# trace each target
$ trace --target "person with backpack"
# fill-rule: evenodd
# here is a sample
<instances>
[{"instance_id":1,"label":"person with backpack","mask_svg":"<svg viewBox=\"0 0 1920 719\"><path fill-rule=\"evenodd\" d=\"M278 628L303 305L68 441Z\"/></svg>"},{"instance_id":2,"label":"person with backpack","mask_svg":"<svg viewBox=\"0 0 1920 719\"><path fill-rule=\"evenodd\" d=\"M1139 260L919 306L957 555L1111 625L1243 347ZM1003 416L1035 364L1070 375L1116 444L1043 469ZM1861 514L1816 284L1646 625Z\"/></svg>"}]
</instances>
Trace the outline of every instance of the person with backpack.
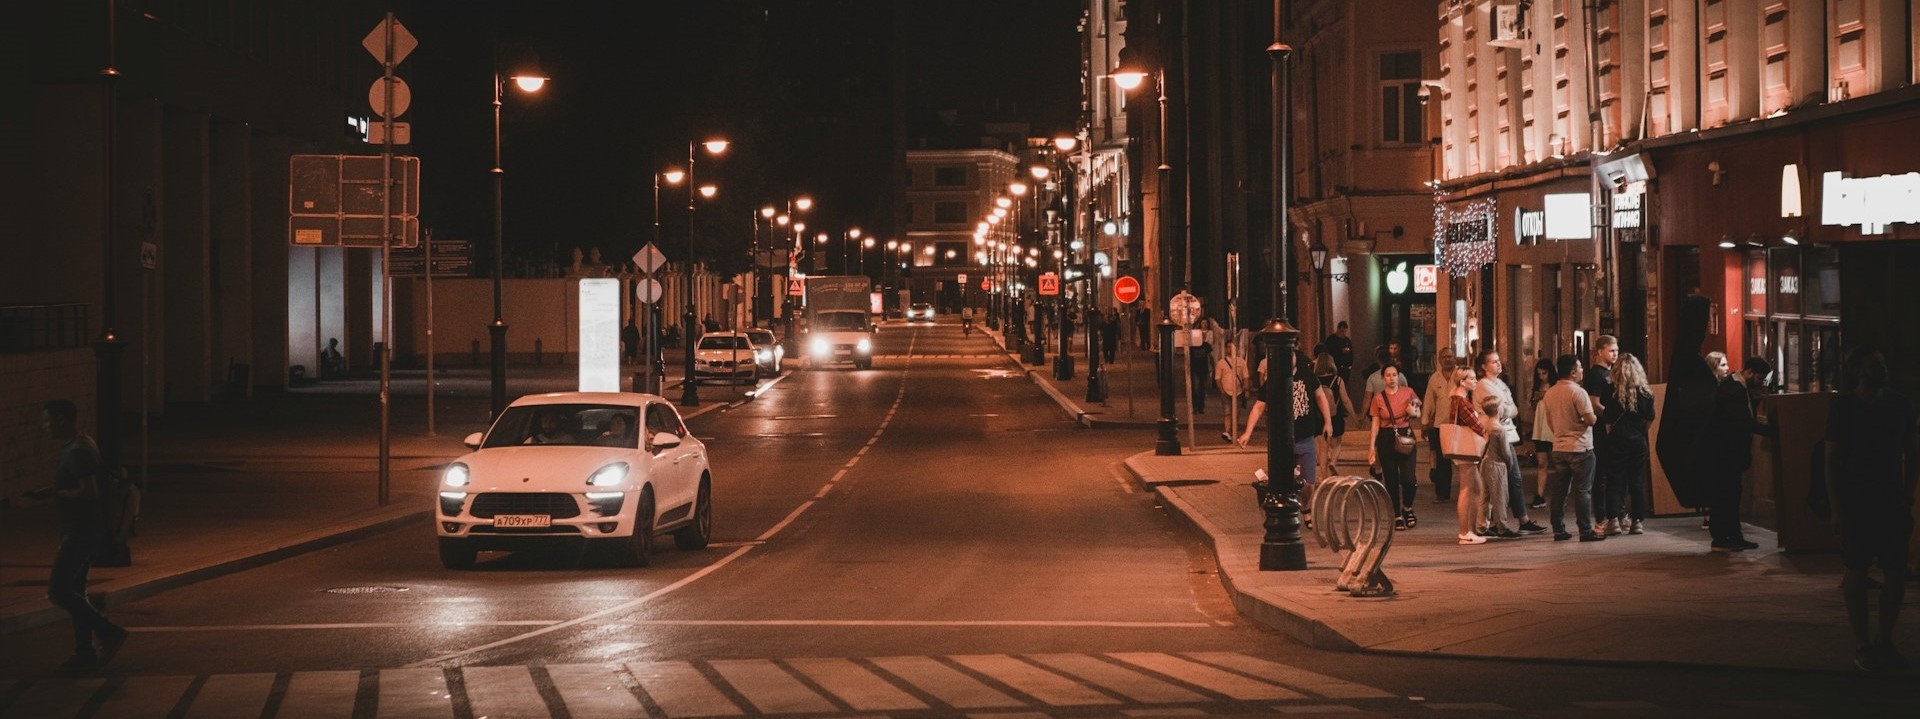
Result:
<instances>
[{"instance_id":1,"label":"person with backpack","mask_svg":"<svg viewBox=\"0 0 1920 719\"><path fill-rule=\"evenodd\" d=\"M1355 413L1347 387L1345 377L1333 355L1324 352L1314 359L1314 373L1320 384L1324 403L1332 412L1330 434L1322 439L1318 454L1322 464L1322 476L1329 477L1336 476L1339 453L1347 419Z\"/></svg>"}]
</instances>

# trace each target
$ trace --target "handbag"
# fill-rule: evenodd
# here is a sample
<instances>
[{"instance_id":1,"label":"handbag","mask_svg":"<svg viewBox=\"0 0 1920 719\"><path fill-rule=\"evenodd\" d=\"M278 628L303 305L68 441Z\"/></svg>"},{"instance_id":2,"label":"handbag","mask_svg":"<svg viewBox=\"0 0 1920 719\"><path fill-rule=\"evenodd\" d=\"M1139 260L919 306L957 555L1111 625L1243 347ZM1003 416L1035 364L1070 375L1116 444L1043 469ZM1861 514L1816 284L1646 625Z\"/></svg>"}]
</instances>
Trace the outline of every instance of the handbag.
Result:
<instances>
[{"instance_id":1,"label":"handbag","mask_svg":"<svg viewBox=\"0 0 1920 719\"><path fill-rule=\"evenodd\" d=\"M1442 454L1447 458L1460 461L1475 462L1480 461L1487 449L1487 440L1467 426L1456 424L1444 424L1438 426Z\"/></svg>"},{"instance_id":2,"label":"handbag","mask_svg":"<svg viewBox=\"0 0 1920 719\"><path fill-rule=\"evenodd\" d=\"M1412 429L1408 428L1390 428L1393 434L1393 448L1396 453L1402 455L1411 455L1417 445L1417 441L1413 434ZM1392 402L1383 396L1379 399L1390 411ZM1400 417L1396 415L1392 417L1390 421L1397 421Z\"/></svg>"}]
</instances>

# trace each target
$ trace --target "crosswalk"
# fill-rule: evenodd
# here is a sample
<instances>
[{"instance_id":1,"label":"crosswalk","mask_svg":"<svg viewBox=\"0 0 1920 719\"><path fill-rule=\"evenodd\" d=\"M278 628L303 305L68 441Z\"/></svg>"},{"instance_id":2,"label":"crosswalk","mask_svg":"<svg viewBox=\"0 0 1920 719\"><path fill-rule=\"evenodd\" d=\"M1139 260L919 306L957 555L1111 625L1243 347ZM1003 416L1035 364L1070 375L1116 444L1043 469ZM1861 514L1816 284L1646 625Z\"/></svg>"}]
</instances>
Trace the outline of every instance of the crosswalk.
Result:
<instances>
[{"instance_id":1,"label":"crosswalk","mask_svg":"<svg viewBox=\"0 0 1920 719\"><path fill-rule=\"evenodd\" d=\"M0 717L493 717L655 717L668 719L756 716L958 716L1026 711L1036 716L1084 716L1093 711L1132 715L1159 710L1196 714L1306 710L1357 711L1370 701L1396 698L1383 690L1251 655L1229 652L1131 653L710 659L597 664L381 669L207 675L70 678L0 682Z\"/></svg>"}]
</instances>

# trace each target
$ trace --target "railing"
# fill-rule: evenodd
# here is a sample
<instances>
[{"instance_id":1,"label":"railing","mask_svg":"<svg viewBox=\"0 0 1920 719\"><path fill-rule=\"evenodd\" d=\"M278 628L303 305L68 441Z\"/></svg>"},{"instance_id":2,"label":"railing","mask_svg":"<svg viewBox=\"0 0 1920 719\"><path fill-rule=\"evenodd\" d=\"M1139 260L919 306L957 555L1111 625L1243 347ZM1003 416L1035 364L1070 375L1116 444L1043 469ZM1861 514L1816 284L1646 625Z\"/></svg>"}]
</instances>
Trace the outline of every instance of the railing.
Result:
<instances>
[{"instance_id":1,"label":"railing","mask_svg":"<svg viewBox=\"0 0 1920 719\"><path fill-rule=\"evenodd\" d=\"M19 353L89 346L93 338L91 319L93 305L85 303L0 306L0 353Z\"/></svg>"}]
</instances>

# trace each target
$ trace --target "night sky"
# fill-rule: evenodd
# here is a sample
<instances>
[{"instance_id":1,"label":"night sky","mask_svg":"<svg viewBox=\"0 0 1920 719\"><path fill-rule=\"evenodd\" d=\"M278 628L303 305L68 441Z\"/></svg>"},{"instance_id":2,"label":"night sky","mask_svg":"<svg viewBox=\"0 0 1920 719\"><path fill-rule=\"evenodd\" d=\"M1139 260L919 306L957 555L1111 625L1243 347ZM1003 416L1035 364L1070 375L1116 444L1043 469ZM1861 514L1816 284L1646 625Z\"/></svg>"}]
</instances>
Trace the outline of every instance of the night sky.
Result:
<instances>
[{"instance_id":1,"label":"night sky","mask_svg":"<svg viewBox=\"0 0 1920 719\"><path fill-rule=\"evenodd\" d=\"M895 136L895 56L903 57L905 147L973 146L976 133L944 126L940 111L957 111L962 120L1027 122L1039 136L1071 128L1078 110L1079 3L1074 0L838 0L592 3L428 0L400 15L421 45L398 71L413 87L414 152L423 158L423 218L440 239L471 239L483 256L490 241L490 74L495 58L506 75L536 67L553 80L538 96L506 91L502 127L507 265L549 260L564 263L572 248L600 247L608 259L625 258L653 236L653 172L685 165L686 142L719 135L736 143L723 157L698 161L697 180L720 186L720 199L700 203L698 256L727 271L743 269L753 209L805 193L818 201L808 229L888 231L887 196ZM685 189L663 188L663 248L673 260L686 255Z\"/></svg>"}]
</instances>

